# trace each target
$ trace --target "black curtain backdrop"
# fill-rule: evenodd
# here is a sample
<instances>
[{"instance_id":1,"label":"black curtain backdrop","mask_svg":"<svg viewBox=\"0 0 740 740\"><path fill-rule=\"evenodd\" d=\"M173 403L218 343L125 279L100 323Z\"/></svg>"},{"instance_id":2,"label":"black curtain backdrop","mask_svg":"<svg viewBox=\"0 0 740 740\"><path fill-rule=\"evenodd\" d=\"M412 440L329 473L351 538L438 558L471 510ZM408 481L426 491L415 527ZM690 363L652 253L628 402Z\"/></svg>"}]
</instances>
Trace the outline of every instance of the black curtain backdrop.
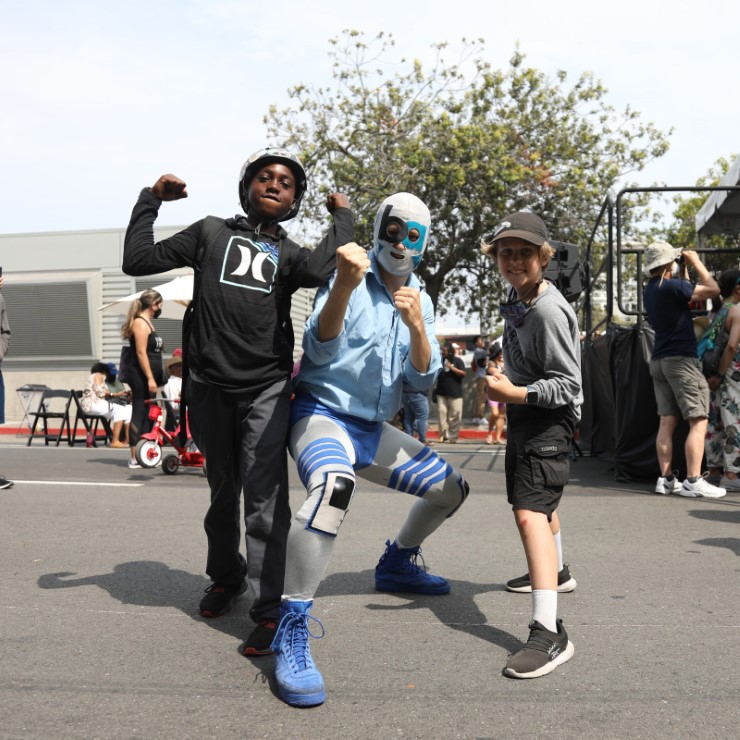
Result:
<instances>
[{"instance_id":1,"label":"black curtain backdrop","mask_svg":"<svg viewBox=\"0 0 740 740\"><path fill-rule=\"evenodd\" d=\"M612 327L603 335L584 345L582 356L584 391L584 404L580 433L580 447L590 450L591 455L601 456L614 463L616 481L655 481L660 474L655 447L655 442L659 421L649 366L654 340L654 332L649 325L629 328ZM684 446L688 429L688 423L681 421L674 436L673 466L683 478L686 472Z\"/></svg>"}]
</instances>

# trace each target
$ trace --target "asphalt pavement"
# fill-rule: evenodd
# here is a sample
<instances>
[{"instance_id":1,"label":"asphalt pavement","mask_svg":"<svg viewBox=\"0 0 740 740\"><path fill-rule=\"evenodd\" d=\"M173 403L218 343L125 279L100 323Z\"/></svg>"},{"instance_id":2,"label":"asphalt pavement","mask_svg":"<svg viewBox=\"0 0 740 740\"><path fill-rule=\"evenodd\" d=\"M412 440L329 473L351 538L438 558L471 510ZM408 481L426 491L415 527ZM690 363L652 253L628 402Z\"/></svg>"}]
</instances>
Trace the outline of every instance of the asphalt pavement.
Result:
<instances>
[{"instance_id":1,"label":"asphalt pavement","mask_svg":"<svg viewBox=\"0 0 740 740\"><path fill-rule=\"evenodd\" d=\"M507 657L526 637L532 599L505 591L504 582L527 571L504 488L503 449L468 440L435 448L465 475L471 487L470 500L425 543L423 553L428 568L452 581L449 596L409 597L374 592L372 572L387 539L394 537L412 502L408 497L361 481L312 612L325 625L325 637L310 644L327 686L327 703L312 709L289 708L275 695L271 658L246 659L238 651L250 628L247 595L225 617L207 620L197 615L197 604L209 581L204 573L206 542L201 523L209 500L205 479L197 469L172 474L126 468L127 451L104 448L25 446L23 438L0 437L0 471L16 483L0 494L0 738L507 738L737 738L740 728L740 493L713 500L654 495L649 484L617 484L607 462L592 457L578 458L560 508L565 559L579 584L575 592L559 596L559 611L575 647L574 658L544 678L520 681L502 676ZM295 511L305 495L291 463L291 503Z\"/></svg>"}]
</instances>

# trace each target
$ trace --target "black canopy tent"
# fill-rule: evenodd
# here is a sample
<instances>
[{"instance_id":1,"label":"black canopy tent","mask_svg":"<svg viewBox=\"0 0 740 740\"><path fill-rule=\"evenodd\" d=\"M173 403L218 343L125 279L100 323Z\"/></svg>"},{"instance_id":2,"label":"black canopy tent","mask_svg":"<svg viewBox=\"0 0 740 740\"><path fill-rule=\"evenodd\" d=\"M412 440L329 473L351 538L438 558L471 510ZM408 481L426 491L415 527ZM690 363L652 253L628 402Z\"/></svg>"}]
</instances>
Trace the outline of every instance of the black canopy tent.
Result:
<instances>
[{"instance_id":1,"label":"black canopy tent","mask_svg":"<svg viewBox=\"0 0 740 740\"><path fill-rule=\"evenodd\" d=\"M709 191L710 195L697 220L698 241L697 252L717 251L702 247L701 236L720 233L737 235L740 230L740 156L720 185L711 187L685 187L625 188L613 200L609 196L604 202L585 252L584 276L585 288L582 306L586 334L582 355L584 390L584 404L580 429L580 447L613 462L616 480L655 480L658 470L655 442L659 421L649 368L654 338L654 331L644 320L642 301L642 249L622 242L621 228L623 200L633 193ZM625 255L634 255L636 260L636 310L625 305L625 276L623 271ZM598 325L592 325L592 296L596 281L603 273L606 281L606 316ZM674 436L674 465L685 475L684 444L689 425L682 423ZM607 250L603 263L594 271L592 263L593 242L599 228L606 226ZM635 326L628 328L619 327L611 321L615 305L623 314L636 316ZM740 248L721 249L722 252L740 252Z\"/></svg>"}]
</instances>

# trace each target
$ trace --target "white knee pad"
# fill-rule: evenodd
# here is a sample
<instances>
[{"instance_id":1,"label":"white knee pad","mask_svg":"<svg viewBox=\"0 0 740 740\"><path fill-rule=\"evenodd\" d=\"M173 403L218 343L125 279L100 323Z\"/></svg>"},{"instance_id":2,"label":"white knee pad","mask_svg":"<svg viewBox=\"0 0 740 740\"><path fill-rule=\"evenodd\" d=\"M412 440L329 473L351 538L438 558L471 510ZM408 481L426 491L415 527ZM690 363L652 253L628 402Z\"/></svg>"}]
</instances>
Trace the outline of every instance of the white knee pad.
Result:
<instances>
[{"instance_id":1,"label":"white knee pad","mask_svg":"<svg viewBox=\"0 0 740 740\"><path fill-rule=\"evenodd\" d=\"M313 490L299 513L306 515L306 529L335 537L347 512L355 490L355 479L341 472L326 472L323 485Z\"/></svg>"}]
</instances>

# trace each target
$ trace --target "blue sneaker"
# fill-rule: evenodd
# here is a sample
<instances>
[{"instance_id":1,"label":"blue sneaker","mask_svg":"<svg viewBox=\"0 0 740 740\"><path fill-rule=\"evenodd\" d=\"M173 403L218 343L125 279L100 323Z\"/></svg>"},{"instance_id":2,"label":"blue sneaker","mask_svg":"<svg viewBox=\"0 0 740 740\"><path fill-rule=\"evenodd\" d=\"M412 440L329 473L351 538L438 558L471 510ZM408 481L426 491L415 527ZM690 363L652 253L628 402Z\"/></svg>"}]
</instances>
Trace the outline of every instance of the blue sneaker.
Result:
<instances>
[{"instance_id":1,"label":"blue sneaker","mask_svg":"<svg viewBox=\"0 0 740 740\"><path fill-rule=\"evenodd\" d=\"M272 646L275 656L275 676L279 695L289 705L301 707L315 706L324 703L326 696L322 675L317 669L311 656L308 641L309 635L319 640L324 634L323 624L309 613L314 601L283 601L281 605L281 617ZM321 634L317 635L310 633L308 626L308 619L315 621L321 628Z\"/></svg>"},{"instance_id":2,"label":"blue sneaker","mask_svg":"<svg viewBox=\"0 0 740 740\"><path fill-rule=\"evenodd\" d=\"M432 595L437 594L447 594L450 590L450 584L446 579L428 573L425 568L417 565L417 559L420 555L420 547L401 549L394 543L387 540L386 545L386 551L381 557L375 571L375 584L376 590L386 592L405 592Z\"/></svg>"}]
</instances>

